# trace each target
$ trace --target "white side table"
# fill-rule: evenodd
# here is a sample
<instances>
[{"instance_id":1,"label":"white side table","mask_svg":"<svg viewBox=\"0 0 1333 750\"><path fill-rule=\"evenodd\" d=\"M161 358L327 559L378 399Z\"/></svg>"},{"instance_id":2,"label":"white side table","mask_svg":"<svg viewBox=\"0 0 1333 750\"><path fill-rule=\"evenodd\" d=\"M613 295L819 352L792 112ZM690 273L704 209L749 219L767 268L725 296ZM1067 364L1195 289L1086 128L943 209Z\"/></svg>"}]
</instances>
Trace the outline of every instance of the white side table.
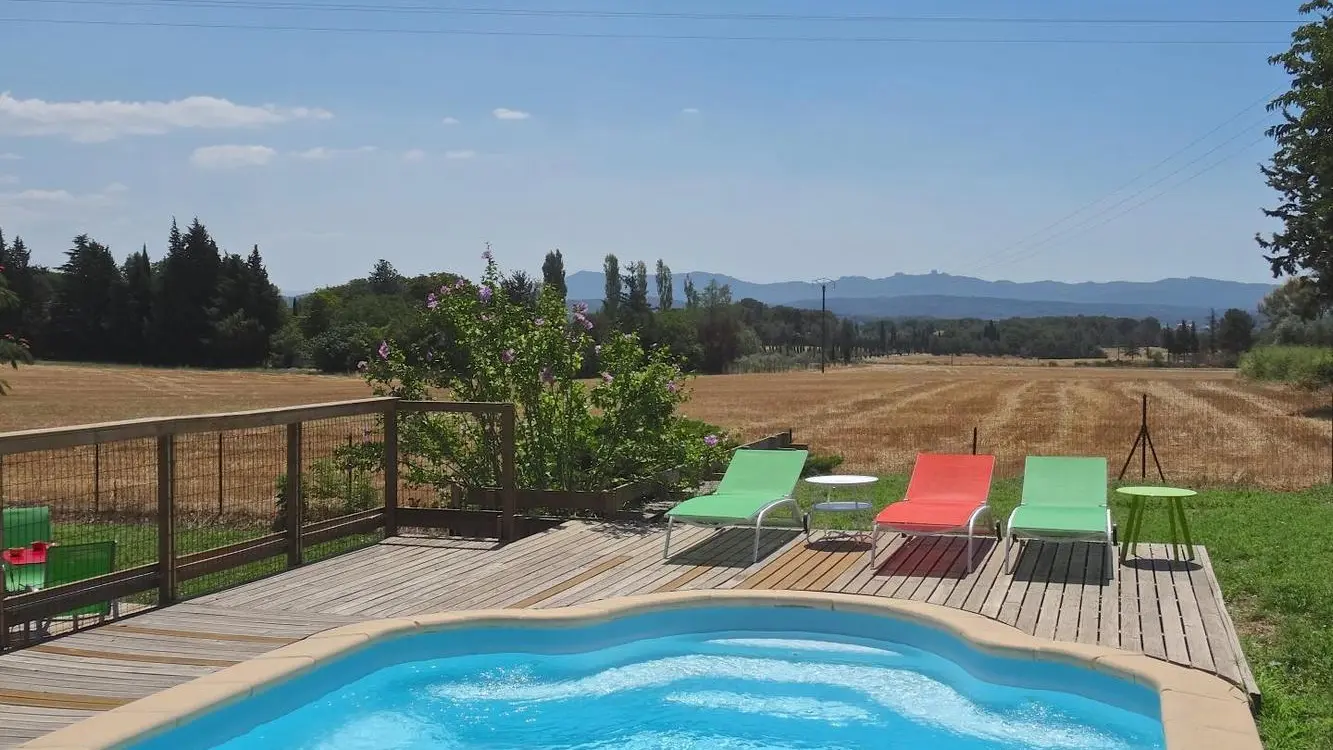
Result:
<instances>
[{"instance_id":1,"label":"white side table","mask_svg":"<svg viewBox=\"0 0 1333 750\"><path fill-rule=\"evenodd\" d=\"M812 506L812 511L836 513L865 513L873 510L873 503L866 500L848 500L836 501L832 499L834 488L851 487L866 487L877 482L879 477L863 475L825 475L806 477L805 482L825 487L825 500ZM849 538L863 540L869 533L865 531L852 532L836 531L824 538Z\"/></svg>"}]
</instances>

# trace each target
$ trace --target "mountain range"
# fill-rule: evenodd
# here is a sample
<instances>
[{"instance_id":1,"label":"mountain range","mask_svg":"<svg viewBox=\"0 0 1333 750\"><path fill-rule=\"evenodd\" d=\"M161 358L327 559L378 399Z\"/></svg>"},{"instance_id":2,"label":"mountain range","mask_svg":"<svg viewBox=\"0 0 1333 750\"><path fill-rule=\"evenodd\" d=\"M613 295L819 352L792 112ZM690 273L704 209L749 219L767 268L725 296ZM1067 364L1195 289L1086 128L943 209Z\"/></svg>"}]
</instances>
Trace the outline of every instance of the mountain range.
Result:
<instances>
[{"instance_id":1,"label":"mountain range","mask_svg":"<svg viewBox=\"0 0 1333 750\"><path fill-rule=\"evenodd\" d=\"M848 275L827 284L827 308L838 315L865 318L889 317L980 318L1098 315L1140 318L1152 316L1164 321L1205 320L1211 312L1235 307L1254 312L1262 298L1275 287L1271 284L1236 282L1199 277L1169 278L1151 282L1028 282L990 281L971 277L932 272L918 275L900 273L883 279ZM812 309L820 309L820 284L802 281L757 283L708 272L673 273L673 293L678 305L684 300L684 280L688 276L700 292L711 280L730 287L733 300L751 298L767 304ZM599 271L579 271L567 276L568 297L597 306L604 295L604 274ZM649 289L655 295L656 279L650 274Z\"/></svg>"}]
</instances>

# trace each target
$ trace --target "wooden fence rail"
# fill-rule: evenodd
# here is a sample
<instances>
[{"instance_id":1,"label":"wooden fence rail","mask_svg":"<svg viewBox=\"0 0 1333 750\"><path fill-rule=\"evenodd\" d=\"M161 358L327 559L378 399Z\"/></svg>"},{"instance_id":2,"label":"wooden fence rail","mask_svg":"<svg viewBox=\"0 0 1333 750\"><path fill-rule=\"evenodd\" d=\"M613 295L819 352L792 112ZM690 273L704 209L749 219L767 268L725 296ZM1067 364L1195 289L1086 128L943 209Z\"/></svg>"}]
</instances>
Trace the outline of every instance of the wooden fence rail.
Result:
<instances>
[{"instance_id":1,"label":"wooden fence rail","mask_svg":"<svg viewBox=\"0 0 1333 750\"><path fill-rule=\"evenodd\" d=\"M341 545L363 538L398 535L401 528L443 529L451 534L511 541L559 522L558 518L538 517L536 511L583 512L619 518L626 506L677 481L678 469L602 492L535 491L516 487L514 404L507 403L437 402L374 398L352 401L221 414L199 415L0 433L0 510L46 512L45 528L22 539L112 545L116 562L81 579L0 587L0 651L32 642L30 628L79 608L98 607L116 601L133 609L147 609L303 565L317 546L336 543L332 555L354 547ZM493 418L498 425L499 486L464 490L469 508L404 506L400 467L399 420L404 414L451 413ZM373 476L356 477L350 463L346 469L345 498L350 506L358 480L371 483L372 507L336 507L336 512L306 517L324 481L316 467L343 449L357 448L350 427L339 421L360 421L374 463ZM226 470L244 479L245 501L227 495ZM791 444L790 430L746 447L784 447ZM9 514L0 529L0 549L8 548ZM116 492L134 494L131 510L116 501ZM82 475L85 458L92 469L91 481ZM208 498L201 502L200 487L207 487Z\"/></svg>"}]
</instances>

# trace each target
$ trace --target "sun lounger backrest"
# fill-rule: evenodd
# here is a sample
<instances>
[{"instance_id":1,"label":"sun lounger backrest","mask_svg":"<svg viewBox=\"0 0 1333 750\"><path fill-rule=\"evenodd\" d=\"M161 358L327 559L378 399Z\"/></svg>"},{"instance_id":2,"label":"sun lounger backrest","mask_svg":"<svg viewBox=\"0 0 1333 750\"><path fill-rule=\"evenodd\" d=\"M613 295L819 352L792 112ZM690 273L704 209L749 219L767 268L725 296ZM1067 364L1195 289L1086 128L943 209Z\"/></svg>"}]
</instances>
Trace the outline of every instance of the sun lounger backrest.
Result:
<instances>
[{"instance_id":1,"label":"sun lounger backrest","mask_svg":"<svg viewBox=\"0 0 1333 750\"><path fill-rule=\"evenodd\" d=\"M1030 456L1026 458L1021 501L1023 505L1040 506L1107 506L1107 460L1102 457Z\"/></svg>"},{"instance_id":2,"label":"sun lounger backrest","mask_svg":"<svg viewBox=\"0 0 1333 750\"><path fill-rule=\"evenodd\" d=\"M989 494L995 461L994 456L986 455L921 453L917 456L904 500L915 502L976 504L985 502Z\"/></svg>"},{"instance_id":3,"label":"sun lounger backrest","mask_svg":"<svg viewBox=\"0 0 1333 750\"><path fill-rule=\"evenodd\" d=\"M717 489L717 493L750 493L771 494L781 498L792 492L803 471L808 454L807 450L761 449L738 449L734 453L723 478Z\"/></svg>"}]
</instances>

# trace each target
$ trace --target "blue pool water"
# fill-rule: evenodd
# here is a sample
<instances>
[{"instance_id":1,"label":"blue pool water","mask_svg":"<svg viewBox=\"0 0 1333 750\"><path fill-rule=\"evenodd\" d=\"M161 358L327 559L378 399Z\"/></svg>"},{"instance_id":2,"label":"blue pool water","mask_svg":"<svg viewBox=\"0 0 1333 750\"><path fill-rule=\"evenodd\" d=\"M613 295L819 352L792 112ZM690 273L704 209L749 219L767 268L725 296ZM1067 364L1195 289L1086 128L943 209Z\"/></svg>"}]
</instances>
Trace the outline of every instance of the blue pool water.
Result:
<instances>
[{"instance_id":1,"label":"blue pool water","mask_svg":"<svg viewBox=\"0 0 1333 750\"><path fill-rule=\"evenodd\" d=\"M1074 666L990 656L941 631L897 619L808 608L768 606L707 606L641 614L584 627L495 626L407 635L372 644L250 698L219 709L134 746L134 750L255 749L321 750L686 749L732 750L916 748L935 750L1161 750L1164 744L1156 694L1130 682Z\"/></svg>"}]
</instances>

